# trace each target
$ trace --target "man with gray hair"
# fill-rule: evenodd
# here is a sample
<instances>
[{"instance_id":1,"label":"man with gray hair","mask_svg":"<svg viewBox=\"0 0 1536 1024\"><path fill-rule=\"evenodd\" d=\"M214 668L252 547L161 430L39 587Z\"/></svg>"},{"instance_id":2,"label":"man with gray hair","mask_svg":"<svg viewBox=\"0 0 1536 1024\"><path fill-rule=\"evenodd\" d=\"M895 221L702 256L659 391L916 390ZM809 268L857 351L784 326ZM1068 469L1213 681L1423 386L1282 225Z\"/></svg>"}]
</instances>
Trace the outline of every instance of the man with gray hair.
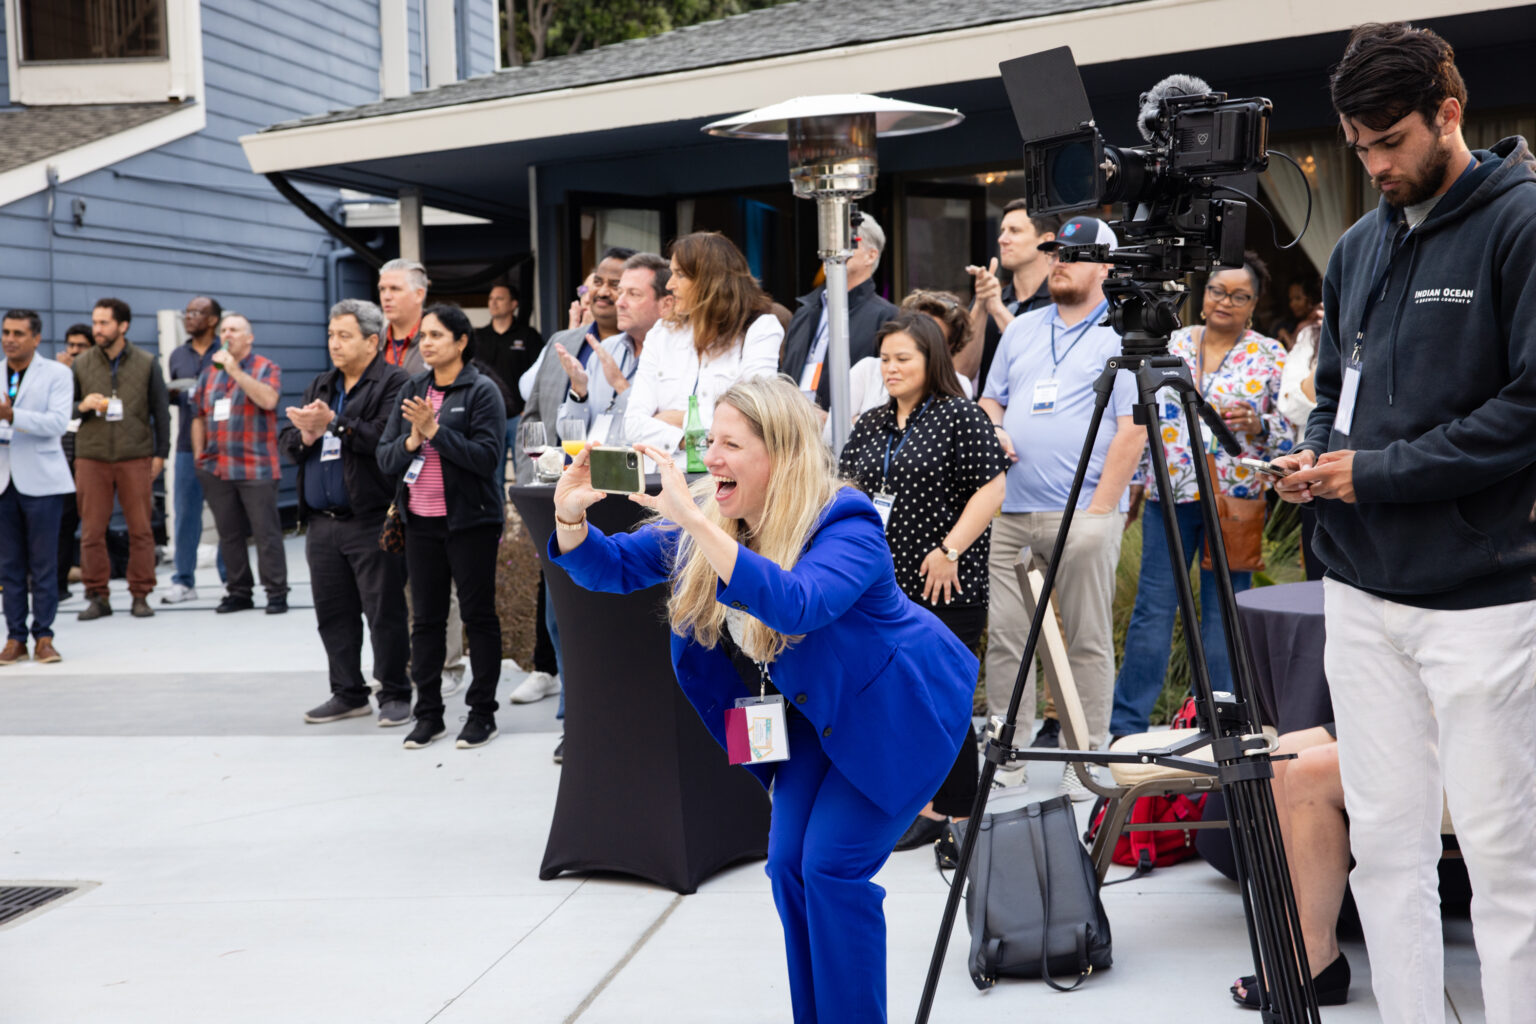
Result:
<instances>
[{"instance_id":1,"label":"man with gray hair","mask_svg":"<svg viewBox=\"0 0 1536 1024\"><path fill-rule=\"evenodd\" d=\"M855 230L857 246L847 263L849 335L849 366L868 356L878 356L874 338L879 327L897 314L898 308L875 292L873 277L885 245L885 234L874 218L866 213ZM825 289L824 285L800 297L799 306L788 325L780 358L779 371L798 381L802 391L823 410L829 409L829 375L822 371L827 354L829 333Z\"/></svg>"},{"instance_id":2,"label":"man with gray hair","mask_svg":"<svg viewBox=\"0 0 1536 1024\"><path fill-rule=\"evenodd\" d=\"M395 484L378 468L375 451L386 424L399 407L399 392L409 377L402 369L387 364L378 351L386 320L378 306L365 300L346 298L331 308L326 342L333 367L319 374L305 389L303 405L284 409L289 423L281 433L279 445L298 468L299 521L307 525L306 550L318 629L328 655L331 697L304 715L306 723L324 723L369 714L369 688L359 665L363 639L362 618L366 618L373 650L373 676L380 681L378 725L402 726L411 720L411 684L407 674L409 651L403 555L381 551L378 539Z\"/></svg>"},{"instance_id":3,"label":"man with gray hair","mask_svg":"<svg viewBox=\"0 0 1536 1024\"><path fill-rule=\"evenodd\" d=\"M381 337L384 358L388 364L401 367L413 375L426 369L417 344L423 310L430 282L424 266L418 261L396 258L387 262L380 268L378 282L379 304L387 321L385 333Z\"/></svg>"}]
</instances>

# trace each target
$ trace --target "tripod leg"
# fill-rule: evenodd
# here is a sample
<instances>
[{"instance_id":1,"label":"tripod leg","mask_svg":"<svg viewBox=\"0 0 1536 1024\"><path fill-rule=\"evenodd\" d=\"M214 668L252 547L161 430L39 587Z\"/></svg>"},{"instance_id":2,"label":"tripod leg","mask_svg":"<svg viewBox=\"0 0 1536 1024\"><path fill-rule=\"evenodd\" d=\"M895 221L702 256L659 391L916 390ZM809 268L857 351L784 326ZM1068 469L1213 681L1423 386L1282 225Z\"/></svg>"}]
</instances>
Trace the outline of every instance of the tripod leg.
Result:
<instances>
[{"instance_id":1,"label":"tripod leg","mask_svg":"<svg viewBox=\"0 0 1536 1024\"><path fill-rule=\"evenodd\" d=\"M1029 667L1033 662L1046 615L1051 613L1049 603L1070 527L1092 458L1099 430L1112 393L1117 367L1112 359L1094 384L1095 402L1086 438L1078 460L1067 503L1044 578L1043 588L1034 614L1004 720L995 737L989 741L989 750L1012 747L1017 718ZM917 1024L927 1024L973 853L986 803L998 765L989 755L984 763L970 817L971 827L966 828L915 1020Z\"/></svg>"}]
</instances>

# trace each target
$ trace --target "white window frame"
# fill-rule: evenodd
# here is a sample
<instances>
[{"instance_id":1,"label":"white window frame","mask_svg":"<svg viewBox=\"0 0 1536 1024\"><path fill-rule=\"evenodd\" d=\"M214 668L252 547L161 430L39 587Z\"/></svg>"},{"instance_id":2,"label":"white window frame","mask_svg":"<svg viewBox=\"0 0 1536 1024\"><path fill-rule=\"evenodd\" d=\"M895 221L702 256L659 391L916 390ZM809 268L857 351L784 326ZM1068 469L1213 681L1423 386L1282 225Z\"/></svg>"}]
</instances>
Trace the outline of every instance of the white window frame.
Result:
<instances>
[{"instance_id":1,"label":"white window frame","mask_svg":"<svg viewBox=\"0 0 1536 1024\"><path fill-rule=\"evenodd\" d=\"M167 57L69 61L23 61L21 56L22 38L19 0L4 0L7 23L7 55L11 102L24 105L92 104L179 101L197 98L202 83L200 0L165 0Z\"/></svg>"}]
</instances>

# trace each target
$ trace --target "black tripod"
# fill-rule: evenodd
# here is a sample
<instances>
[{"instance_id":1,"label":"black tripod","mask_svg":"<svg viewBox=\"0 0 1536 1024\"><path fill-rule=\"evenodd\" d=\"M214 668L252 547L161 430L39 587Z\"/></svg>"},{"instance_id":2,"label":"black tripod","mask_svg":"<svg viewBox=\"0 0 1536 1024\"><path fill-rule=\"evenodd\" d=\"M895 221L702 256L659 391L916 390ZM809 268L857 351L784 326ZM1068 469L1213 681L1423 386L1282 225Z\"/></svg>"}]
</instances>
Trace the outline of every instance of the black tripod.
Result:
<instances>
[{"instance_id":1,"label":"black tripod","mask_svg":"<svg viewBox=\"0 0 1536 1024\"><path fill-rule=\"evenodd\" d=\"M1170 387L1178 393L1190 438L1199 438L1202 418L1231 455L1241 448L1216 411L1203 400L1183 359L1168 353L1168 332L1177 327L1176 294L1156 294L1127 277L1112 277L1105 282L1114 327L1123 339L1123 354L1110 359L1094 385L1095 405L1005 717L992 720L972 819L980 822L997 767L1023 760L1156 764L1216 776L1223 789L1265 1024L1320 1024L1271 789L1271 743L1261 730L1253 707L1254 673L1242 633L1215 502L1215 486L1205 459L1193 460L1203 518L1224 617L1224 630L1237 693L1212 692L1185 555L1173 514L1172 486L1159 427L1157 391ZM1146 429L1184 629L1201 732L1171 746L1128 753L1014 747L1016 724L1028 671L1033 661L1069 530L1118 371L1134 373L1138 395L1133 418ZM915 1021L927 1024L979 828L967 828ZM1209 744L1213 761L1190 758L1188 753Z\"/></svg>"}]
</instances>

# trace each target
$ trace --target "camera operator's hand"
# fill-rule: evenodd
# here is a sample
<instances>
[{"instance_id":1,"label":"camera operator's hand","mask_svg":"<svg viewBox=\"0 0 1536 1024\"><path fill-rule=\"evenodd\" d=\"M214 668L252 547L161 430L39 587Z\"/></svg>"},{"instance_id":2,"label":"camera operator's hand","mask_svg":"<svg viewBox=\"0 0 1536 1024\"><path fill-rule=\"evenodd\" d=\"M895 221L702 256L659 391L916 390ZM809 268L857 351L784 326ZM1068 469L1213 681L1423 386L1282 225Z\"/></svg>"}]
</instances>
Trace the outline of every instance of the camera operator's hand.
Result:
<instances>
[{"instance_id":1,"label":"camera operator's hand","mask_svg":"<svg viewBox=\"0 0 1536 1024\"><path fill-rule=\"evenodd\" d=\"M562 552L570 551L586 539L587 533L585 526L586 510L592 505L606 497L606 493L591 487L590 460L591 441L580 451L561 475L555 489L554 506L557 523L557 543ZM568 524L583 524L580 530L558 529L561 522Z\"/></svg>"},{"instance_id":2,"label":"camera operator's hand","mask_svg":"<svg viewBox=\"0 0 1536 1024\"><path fill-rule=\"evenodd\" d=\"M1273 465L1278 468L1291 471L1288 475L1276 481L1274 487L1281 499L1292 503L1301 504L1310 502L1314 496L1305 480L1297 480L1300 472L1311 468L1316 461L1313 453L1308 449L1273 460Z\"/></svg>"}]
</instances>

